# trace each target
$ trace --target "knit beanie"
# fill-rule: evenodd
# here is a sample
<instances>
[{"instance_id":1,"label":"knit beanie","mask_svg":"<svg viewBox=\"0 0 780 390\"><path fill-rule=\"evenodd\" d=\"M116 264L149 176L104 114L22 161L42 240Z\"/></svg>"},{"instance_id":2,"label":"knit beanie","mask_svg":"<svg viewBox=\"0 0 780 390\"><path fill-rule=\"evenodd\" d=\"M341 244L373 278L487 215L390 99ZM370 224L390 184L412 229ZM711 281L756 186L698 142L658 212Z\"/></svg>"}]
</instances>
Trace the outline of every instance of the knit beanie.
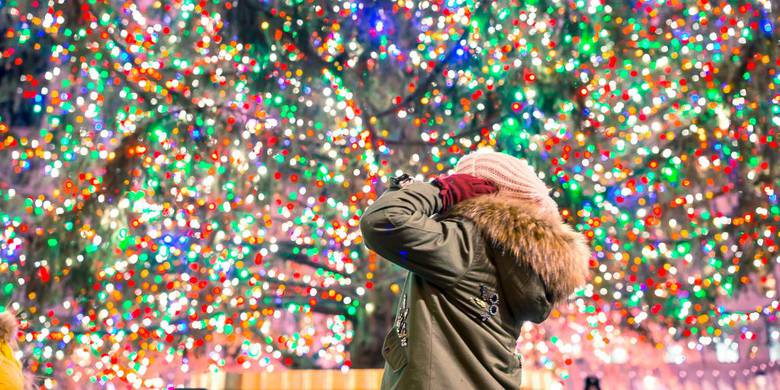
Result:
<instances>
[{"instance_id":1,"label":"knit beanie","mask_svg":"<svg viewBox=\"0 0 780 390\"><path fill-rule=\"evenodd\" d=\"M454 169L455 173L472 175L492 181L499 189L498 195L535 202L547 212L558 214L557 204L549 195L550 190L536 174L534 170L525 160L514 157L510 155L486 149L481 149L461 157Z\"/></svg>"}]
</instances>

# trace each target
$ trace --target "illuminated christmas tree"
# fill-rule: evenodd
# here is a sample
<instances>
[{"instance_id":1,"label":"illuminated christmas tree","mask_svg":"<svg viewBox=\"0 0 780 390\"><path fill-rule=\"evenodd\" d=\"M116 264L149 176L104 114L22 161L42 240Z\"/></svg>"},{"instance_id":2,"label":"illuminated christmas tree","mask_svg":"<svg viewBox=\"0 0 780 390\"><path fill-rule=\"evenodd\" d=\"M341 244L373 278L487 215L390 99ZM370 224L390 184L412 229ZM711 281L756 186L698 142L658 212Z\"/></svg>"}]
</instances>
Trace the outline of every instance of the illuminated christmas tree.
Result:
<instances>
[{"instance_id":1,"label":"illuminated christmas tree","mask_svg":"<svg viewBox=\"0 0 780 390\"><path fill-rule=\"evenodd\" d=\"M620 363L616 349L694 347L749 331L751 322L775 320L780 207L777 200L780 109L777 16L769 2L443 1L355 2L271 1L109 1L0 2L2 18L0 101L0 203L3 302L21 313L31 371L41 375L92 382L125 381L138 386L159 386L174 379L159 362L210 369L377 366L381 339L390 325L401 271L364 249L357 226L363 208L386 189L388 176L405 171L425 180L451 168L464 152L489 146L531 161L553 189L565 218L591 238L593 279L541 327L529 329L518 344L527 364L551 368L564 380L573 361ZM766 302L740 313L722 306L749 286Z\"/></svg>"}]
</instances>

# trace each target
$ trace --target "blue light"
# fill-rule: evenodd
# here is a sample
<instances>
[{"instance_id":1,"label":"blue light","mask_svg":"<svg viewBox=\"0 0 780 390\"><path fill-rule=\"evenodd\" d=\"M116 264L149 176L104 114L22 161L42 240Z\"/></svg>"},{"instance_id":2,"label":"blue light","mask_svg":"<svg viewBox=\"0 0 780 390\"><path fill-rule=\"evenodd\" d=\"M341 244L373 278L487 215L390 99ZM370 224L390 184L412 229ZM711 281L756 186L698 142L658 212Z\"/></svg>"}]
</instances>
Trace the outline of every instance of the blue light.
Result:
<instances>
[{"instance_id":1,"label":"blue light","mask_svg":"<svg viewBox=\"0 0 780 390\"><path fill-rule=\"evenodd\" d=\"M765 19L765 20L762 21L762 29L767 37L771 37L771 36L773 32L773 26L771 22L771 21Z\"/></svg>"}]
</instances>

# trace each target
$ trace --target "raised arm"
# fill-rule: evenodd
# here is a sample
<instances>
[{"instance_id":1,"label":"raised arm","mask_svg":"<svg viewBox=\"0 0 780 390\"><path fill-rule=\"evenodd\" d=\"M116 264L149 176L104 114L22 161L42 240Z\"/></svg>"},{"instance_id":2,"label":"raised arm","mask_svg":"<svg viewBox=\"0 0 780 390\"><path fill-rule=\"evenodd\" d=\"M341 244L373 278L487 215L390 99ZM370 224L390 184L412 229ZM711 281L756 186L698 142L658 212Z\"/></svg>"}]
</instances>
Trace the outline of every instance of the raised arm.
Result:
<instances>
[{"instance_id":1,"label":"raised arm","mask_svg":"<svg viewBox=\"0 0 780 390\"><path fill-rule=\"evenodd\" d=\"M472 258L472 241L474 225L466 219L446 219L438 222L430 216L444 211L445 207L466 197L488 192L494 187L488 188L480 186L481 179L474 178L461 181L460 188L443 179L435 184L416 181L405 184L395 184L377 199L365 212L360 221L360 227L366 246L381 256L441 287L448 287L456 283L467 270ZM468 180L472 180L472 184L468 184ZM461 191L466 187L466 192Z\"/></svg>"}]
</instances>

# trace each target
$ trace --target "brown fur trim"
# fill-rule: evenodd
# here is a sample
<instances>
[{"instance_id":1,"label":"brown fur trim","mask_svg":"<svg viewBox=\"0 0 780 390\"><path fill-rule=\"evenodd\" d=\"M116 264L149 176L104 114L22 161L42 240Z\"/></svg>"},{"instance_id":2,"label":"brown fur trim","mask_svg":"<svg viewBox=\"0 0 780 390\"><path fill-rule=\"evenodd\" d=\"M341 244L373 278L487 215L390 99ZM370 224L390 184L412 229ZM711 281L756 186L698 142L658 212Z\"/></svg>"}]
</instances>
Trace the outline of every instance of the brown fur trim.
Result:
<instances>
[{"instance_id":1,"label":"brown fur trim","mask_svg":"<svg viewBox=\"0 0 780 390\"><path fill-rule=\"evenodd\" d=\"M583 234L574 230L557 215L543 214L539 208L528 201L503 196L499 194L485 195L466 200L454 206L448 215L460 215L474 222L493 242L512 253L517 261L525 262L540 275L555 302L565 299L578 287L584 285L589 269L590 249Z\"/></svg>"}]
</instances>

